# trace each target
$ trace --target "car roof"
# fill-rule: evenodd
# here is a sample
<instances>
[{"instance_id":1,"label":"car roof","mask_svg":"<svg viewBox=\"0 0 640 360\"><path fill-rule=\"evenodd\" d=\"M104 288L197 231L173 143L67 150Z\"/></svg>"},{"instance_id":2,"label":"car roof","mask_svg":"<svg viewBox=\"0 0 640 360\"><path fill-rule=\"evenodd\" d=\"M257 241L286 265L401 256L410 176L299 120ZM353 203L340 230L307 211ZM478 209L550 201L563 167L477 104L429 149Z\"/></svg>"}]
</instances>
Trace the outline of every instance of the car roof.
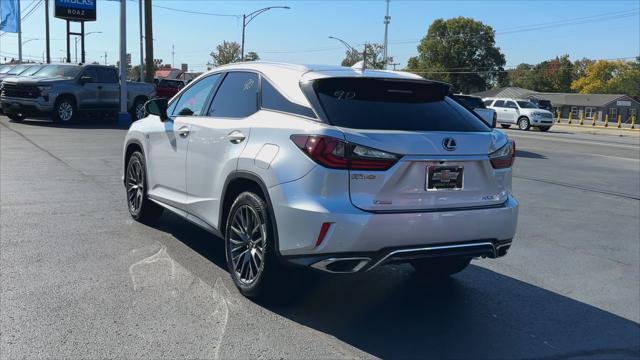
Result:
<instances>
[{"instance_id":1,"label":"car roof","mask_svg":"<svg viewBox=\"0 0 640 360\"><path fill-rule=\"evenodd\" d=\"M366 69L365 71L348 67L324 65L298 64L275 62L256 61L254 62L244 62L225 65L215 68L201 75L206 76L210 74L225 71L242 70L259 72L272 82L275 87L286 97L291 101L304 106L310 106L310 105L300 86L300 82L315 80L320 78L337 77L369 77L398 79L417 80L428 81L417 75L411 73L396 71Z\"/></svg>"}]
</instances>

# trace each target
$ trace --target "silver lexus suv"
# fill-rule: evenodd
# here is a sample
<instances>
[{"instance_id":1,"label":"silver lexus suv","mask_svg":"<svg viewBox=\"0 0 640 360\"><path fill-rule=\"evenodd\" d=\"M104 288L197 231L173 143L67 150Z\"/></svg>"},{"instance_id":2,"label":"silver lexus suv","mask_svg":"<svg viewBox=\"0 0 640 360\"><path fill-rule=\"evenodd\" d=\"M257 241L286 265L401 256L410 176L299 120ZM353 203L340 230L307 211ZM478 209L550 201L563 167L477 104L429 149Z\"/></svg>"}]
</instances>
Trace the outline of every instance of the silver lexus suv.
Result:
<instances>
[{"instance_id":1,"label":"silver lexus suv","mask_svg":"<svg viewBox=\"0 0 640 360\"><path fill-rule=\"evenodd\" d=\"M247 297L261 297L280 290L298 266L333 273L365 272L389 263L408 262L424 277L445 276L463 270L474 257L496 258L506 254L516 231L518 204L510 192L515 145L503 132L493 130L449 96L449 86L406 73L345 68L253 62L218 67L193 81L168 102L159 98L146 103L149 116L133 124L124 141L124 181L129 211L134 219L146 222L157 219L165 208L224 239L228 270L239 290Z\"/></svg>"}]
</instances>

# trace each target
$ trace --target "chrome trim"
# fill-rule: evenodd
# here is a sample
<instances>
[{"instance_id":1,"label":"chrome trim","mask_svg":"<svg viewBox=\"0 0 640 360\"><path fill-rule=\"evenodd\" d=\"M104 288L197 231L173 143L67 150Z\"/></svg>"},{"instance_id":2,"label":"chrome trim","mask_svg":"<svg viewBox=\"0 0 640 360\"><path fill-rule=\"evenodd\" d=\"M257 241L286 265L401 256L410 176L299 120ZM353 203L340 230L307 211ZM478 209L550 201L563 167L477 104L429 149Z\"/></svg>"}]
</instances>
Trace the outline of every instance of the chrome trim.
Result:
<instances>
[{"instance_id":1,"label":"chrome trim","mask_svg":"<svg viewBox=\"0 0 640 360\"><path fill-rule=\"evenodd\" d=\"M479 247L483 247L490 246L495 256L497 255L497 250L493 243L489 242L480 242L482 243L459 244L417 248L403 249L393 251L388 254L367 269L366 271L369 271L374 268L382 264L392 257L397 254L416 252L428 251L443 250L464 248Z\"/></svg>"},{"instance_id":2,"label":"chrome trim","mask_svg":"<svg viewBox=\"0 0 640 360\"><path fill-rule=\"evenodd\" d=\"M327 272L332 273L354 273L359 271L371 261L371 259L367 257L352 257L348 258L330 258L319 261L311 265L311 267ZM351 261L353 260L360 260L360 262L349 271L333 271L328 269L327 266L336 262L343 261Z\"/></svg>"}]
</instances>

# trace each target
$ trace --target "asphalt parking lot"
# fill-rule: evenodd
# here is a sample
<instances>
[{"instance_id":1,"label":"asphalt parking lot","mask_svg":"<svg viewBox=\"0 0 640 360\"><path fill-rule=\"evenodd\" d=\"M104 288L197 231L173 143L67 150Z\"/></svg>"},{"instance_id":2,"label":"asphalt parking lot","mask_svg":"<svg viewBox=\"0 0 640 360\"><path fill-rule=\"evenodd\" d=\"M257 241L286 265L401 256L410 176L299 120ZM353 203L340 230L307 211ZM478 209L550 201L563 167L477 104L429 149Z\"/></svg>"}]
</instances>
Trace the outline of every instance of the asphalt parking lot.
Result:
<instances>
[{"instance_id":1,"label":"asphalt parking lot","mask_svg":"<svg viewBox=\"0 0 640 360\"><path fill-rule=\"evenodd\" d=\"M521 203L518 233L508 257L497 260L475 260L468 269L442 284L424 284L407 265L388 266L357 277L321 277L300 300L288 305L266 306L248 301L236 291L225 269L222 241L171 214L164 214L160 223L152 227L133 222L127 211L120 175L122 143L126 131L102 124L59 128L47 122L12 123L0 115L0 238L0 358L316 358L640 358L640 136L575 134L564 128L552 129L549 133L506 131L517 141L518 153L514 173L514 193Z\"/></svg>"}]
</instances>

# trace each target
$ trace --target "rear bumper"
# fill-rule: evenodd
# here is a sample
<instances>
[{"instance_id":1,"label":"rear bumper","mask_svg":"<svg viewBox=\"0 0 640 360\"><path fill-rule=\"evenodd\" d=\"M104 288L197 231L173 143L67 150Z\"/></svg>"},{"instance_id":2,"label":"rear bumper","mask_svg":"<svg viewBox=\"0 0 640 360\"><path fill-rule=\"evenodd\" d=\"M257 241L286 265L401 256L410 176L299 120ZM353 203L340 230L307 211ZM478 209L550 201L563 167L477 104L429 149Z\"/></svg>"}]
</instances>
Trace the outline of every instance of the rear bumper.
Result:
<instances>
[{"instance_id":1,"label":"rear bumper","mask_svg":"<svg viewBox=\"0 0 640 360\"><path fill-rule=\"evenodd\" d=\"M313 171L302 179L272 187L269 191L278 230L279 252L284 257L295 256L320 256L324 258L341 254L357 257L358 254L375 254L392 249L418 248L483 241L496 244L513 239L516 229L519 203L510 195L502 205L469 209L451 209L434 212L382 213L366 212L355 207L351 203L348 192L348 188L340 186L323 186L322 184L337 182L347 184L348 180L346 173L344 179L333 178L335 174L327 176L315 176ZM322 241L316 246L321 228L324 223L331 224ZM322 193L318 195L309 194L311 189L321 189Z\"/></svg>"}]
</instances>

